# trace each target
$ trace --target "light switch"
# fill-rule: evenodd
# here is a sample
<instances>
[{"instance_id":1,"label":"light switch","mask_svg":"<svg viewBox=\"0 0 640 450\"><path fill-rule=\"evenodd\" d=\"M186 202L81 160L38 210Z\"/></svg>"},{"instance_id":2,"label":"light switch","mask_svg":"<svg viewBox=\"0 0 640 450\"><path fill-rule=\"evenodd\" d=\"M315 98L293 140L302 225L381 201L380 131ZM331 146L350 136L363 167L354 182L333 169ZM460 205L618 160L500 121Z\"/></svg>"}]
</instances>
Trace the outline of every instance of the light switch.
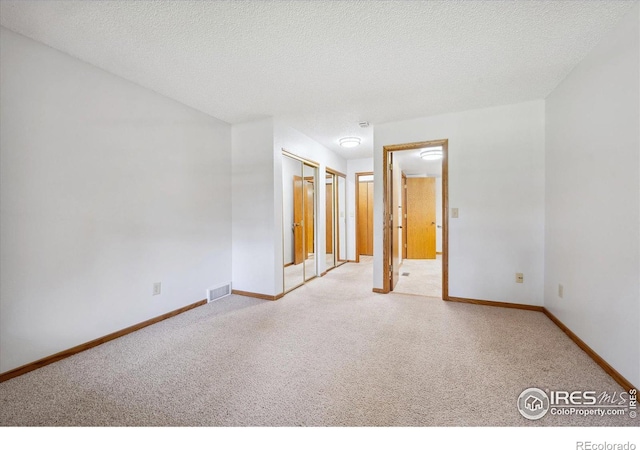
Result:
<instances>
[{"instance_id":1,"label":"light switch","mask_svg":"<svg viewBox=\"0 0 640 450\"><path fill-rule=\"evenodd\" d=\"M457 218L459 217L459 213L458 208L452 208L451 213L451 217L453 218Z\"/></svg>"}]
</instances>

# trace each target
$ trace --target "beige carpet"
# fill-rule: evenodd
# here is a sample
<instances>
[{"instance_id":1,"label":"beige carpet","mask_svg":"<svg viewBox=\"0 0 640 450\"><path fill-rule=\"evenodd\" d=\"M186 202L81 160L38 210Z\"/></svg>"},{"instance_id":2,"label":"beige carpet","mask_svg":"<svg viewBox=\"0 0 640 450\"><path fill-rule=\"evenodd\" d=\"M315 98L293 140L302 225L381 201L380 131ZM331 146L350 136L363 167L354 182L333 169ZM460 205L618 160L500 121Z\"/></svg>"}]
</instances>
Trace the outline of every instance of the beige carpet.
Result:
<instances>
[{"instance_id":1,"label":"beige carpet","mask_svg":"<svg viewBox=\"0 0 640 450\"><path fill-rule=\"evenodd\" d=\"M0 384L0 424L51 426L277 426L281 425L326 426L477 426L639 425L636 419L609 417L546 416L537 422L522 418L516 408L516 397L527 387L621 391L620 387L541 313L447 302L399 294L380 295L371 293L371 262L346 264L297 289L275 303L232 295L67 359Z\"/></svg>"},{"instance_id":2,"label":"beige carpet","mask_svg":"<svg viewBox=\"0 0 640 450\"><path fill-rule=\"evenodd\" d=\"M284 267L284 288L285 292L290 290L295 287L298 286L304 282L304 264L300 263L296 265L291 265Z\"/></svg>"},{"instance_id":3,"label":"beige carpet","mask_svg":"<svg viewBox=\"0 0 640 450\"><path fill-rule=\"evenodd\" d=\"M442 298L442 255L437 255L435 259L404 259L399 271L400 275L397 283L393 290L397 293L401 293L433 297Z\"/></svg>"}]
</instances>

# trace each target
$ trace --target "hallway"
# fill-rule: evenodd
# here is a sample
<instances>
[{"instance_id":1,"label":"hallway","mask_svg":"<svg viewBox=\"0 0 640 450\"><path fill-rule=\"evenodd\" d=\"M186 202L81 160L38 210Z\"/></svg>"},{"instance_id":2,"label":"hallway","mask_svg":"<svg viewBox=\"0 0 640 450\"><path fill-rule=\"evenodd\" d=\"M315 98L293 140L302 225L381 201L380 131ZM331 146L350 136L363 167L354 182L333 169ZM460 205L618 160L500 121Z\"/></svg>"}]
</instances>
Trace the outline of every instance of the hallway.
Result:
<instances>
[{"instance_id":1,"label":"hallway","mask_svg":"<svg viewBox=\"0 0 640 450\"><path fill-rule=\"evenodd\" d=\"M400 277L393 291L397 293L420 295L442 299L442 255L438 254L435 259L404 259L400 268Z\"/></svg>"}]
</instances>

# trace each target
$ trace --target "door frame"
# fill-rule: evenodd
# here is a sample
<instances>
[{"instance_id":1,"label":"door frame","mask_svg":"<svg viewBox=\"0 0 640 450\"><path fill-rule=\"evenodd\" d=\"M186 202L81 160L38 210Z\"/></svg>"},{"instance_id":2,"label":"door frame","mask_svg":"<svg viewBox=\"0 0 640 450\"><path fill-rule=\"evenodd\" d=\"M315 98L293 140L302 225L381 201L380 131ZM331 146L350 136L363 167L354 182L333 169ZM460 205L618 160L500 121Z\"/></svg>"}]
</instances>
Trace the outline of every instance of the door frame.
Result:
<instances>
[{"instance_id":1,"label":"door frame","mask_svg":"<svg viewBox=\"0 0 640 450\"><path fill-rule=\"evenodd\" d=\"M359 264L360 260L359 256L360 256L358 235L359 215L359 189L360 177L369 176L374 176L374 172L356 172L355 175L355 238L355 262Z\"/></svg>"},{"instance_id":2,"label":"door frame","mask_svg":"<svg viewBox=\"0 0 640 450\"><path fill-rule=\"evenodd\" d=\"M382 267L383 289L376 292L387 293L391 292L391 278L389 275L389 270L391 254L391 243L393 228L390 224L390 203L389 192L390 188L389 183L389 154L398 151L407 151L436 146L442 146L443 150L442 167L442 217L443 221L442 238L442 296L443 300L449 300L448 287L448 254L449 240L448 225L449 217L448 213L449 209L448 200L448 139L442 139L438 140L426 141L383 146L383 169L382 173L383 179L383 262Z\"/></svg>"},{"instance_id":3,"label":"door frame","mask_svg":"<svg viewBox=\"0 0 640 450\"><path fill-rule=\"evenodd\" d=\"M334 218L333 222L334 232L334 260L335 264L334 267L327 269L327 272L349 261L346 259L340 261L338 257L340 244L339 231L339 195L337 178L342 177L345 183L345 202L346 204L346 190L347 186L346 184L347 176L343 173L326 166L325 169L325 173L329 173L333 175L334 187L334 196L333 200L334 204L334 210L333 214ZM346 236L348 228L345 224L345 250L347 247L347 242ZM345 215L347 214L345 205Z\"/></svg>"}]
</instances>

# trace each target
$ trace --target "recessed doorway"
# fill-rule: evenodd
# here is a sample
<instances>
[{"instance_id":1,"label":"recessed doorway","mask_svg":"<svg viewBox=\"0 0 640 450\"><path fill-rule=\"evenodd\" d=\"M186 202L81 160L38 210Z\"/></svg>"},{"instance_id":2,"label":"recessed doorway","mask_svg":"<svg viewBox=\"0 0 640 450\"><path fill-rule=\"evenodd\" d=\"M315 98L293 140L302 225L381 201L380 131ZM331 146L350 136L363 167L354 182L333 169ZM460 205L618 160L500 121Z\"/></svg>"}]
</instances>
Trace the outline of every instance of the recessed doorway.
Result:
<instances>
[{"instance_id":1,"label":"recessed doorway","mask_svg":"<svg viewBox=\"0 0 640 450\"><path fill-rule=\"evenodd\" d=\"M392 291L448 299L448 215L448 140L438 140L388 146L383 148L383 201L384 209L383 248L383 293Z\"/></svg>"}]
</instances>

